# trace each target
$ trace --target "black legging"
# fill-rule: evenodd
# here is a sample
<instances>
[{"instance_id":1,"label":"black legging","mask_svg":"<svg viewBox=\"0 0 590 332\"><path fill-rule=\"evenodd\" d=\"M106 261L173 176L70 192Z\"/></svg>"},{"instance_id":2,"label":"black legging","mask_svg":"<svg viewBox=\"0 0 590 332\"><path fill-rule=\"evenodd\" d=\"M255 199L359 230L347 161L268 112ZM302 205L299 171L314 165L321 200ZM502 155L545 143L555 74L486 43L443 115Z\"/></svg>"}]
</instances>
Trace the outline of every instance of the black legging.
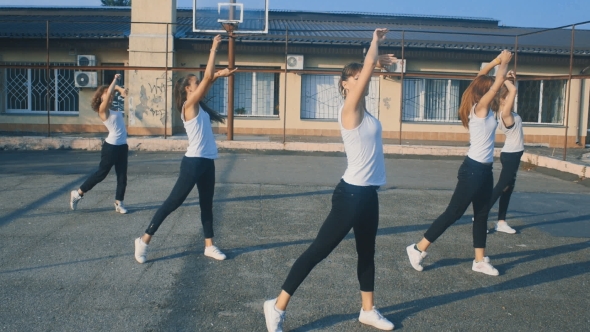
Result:
<instances>
[{"instance_id":1,"label":"black legging","mask_svg":"<svg viewBox=\"0 0 590 332\"><path fill-rule=\"evenodd\" d=\"M459 169L458 174L458 182L450 202L446 210L431 225L424 235L427 240L432 243L450 226L464 214L471 202L473 205L474 212L473 233L473 244L474 248L485 248L486 244L487 228L487 223L491 194L492 196L493 182L492 165L478 162L468 157L467 156Z\"/></svg>"},{"instance_id":2,"label":"black legging","mask_svg":"<svg viewBox=\"0 0 590 332\"><path fill-rule=\"evenodd\" d=\"M510 153L506 152L502 152L500 158L502 165L502 169L497 183L493 190L491 199L490 208L494 205L496 201L500 198L498 214L498 220L505 220L508 207L515 184L516 178L520 163L520 161L524 151Z\"/></svg>"},{"instance_id":3,"label":"black legging","mask_svg":"<svg viewBox=\"0 0 590 332\"><path fill-rule=\"evenodd\" d=\"M127 181L128 153L128 144L118 145L112 145L106 142L104 142L101 149L101 160L99 165L99 169L95 172L80 186L80 190L85 193L89 191L97 184L104 180L114 165L117 178L117 186L115 199L123 202L126 189Z\"/></svg>"},{"instance_id":4,"label":"black legging","mask_svg":"<svg viewBox=\"0 0 590 332\"><path fill-rule=\"evenodd\" d=\"M332 198L332 209L320 229L316 238L310 246L296 261L292 267L282 287L291 296L315 266L330 254L349 232L353 228L355 237L358 257L357 274L361 291L372 292L374 287L375 263L374 265L375 243L378 226L379 210L377 187L363 187L351 185L342 180L335 188Z\"/></svg>"},{"instance_id":5,"label":"black legging","mask_svg":"<svg viewBox=\"0 0 590 332\"><path fill-rule=\"evenodd\" d=\"M199 194L199 201L201 212L201 220L204 232L205 238L213 238L214 234L212 225L213 221L212 203L214 194L215 178L215 167L213 159L194 157L188 157L184 156L181 163L179 176L177 181L170 194L161 207L158 209L146 231L147 234L154 235L166 217L180 206L185 200L196 184Z\"/></svg>"}]
</instances>

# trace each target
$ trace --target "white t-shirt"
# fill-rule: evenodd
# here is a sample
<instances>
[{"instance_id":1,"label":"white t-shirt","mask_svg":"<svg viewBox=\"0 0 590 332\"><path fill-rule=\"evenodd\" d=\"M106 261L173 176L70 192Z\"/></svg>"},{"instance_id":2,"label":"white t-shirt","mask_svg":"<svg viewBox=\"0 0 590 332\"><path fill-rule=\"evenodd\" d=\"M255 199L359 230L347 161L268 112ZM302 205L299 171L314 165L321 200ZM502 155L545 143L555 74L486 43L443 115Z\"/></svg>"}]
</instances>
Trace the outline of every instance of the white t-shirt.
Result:
<instances>
[{"instance_id":1,"label":"white t-shirt","mask_svg":"<svg viewBox=\"0 0 590 332\"><path fill-rule=\"evenodd\" d=\"M347 183L358 186L383 186L386 182L386 177L384 161L382 138L382 128L380 122L368 112L365 112L361 124L356 128L349 130L345 129L342 125L341 117L342 107L338 114L338 119L340 126L345 150L347 158L347 168L342 178Z\"/></svg>"},{"instance_id":2,"label":"white t-shirt","mask_svg":"<svg viewBox=\"0 0 590 332\"><path fill-rule=\"evenodd\" d=\"M478 117L475 113L475 104L470 111L469 120L470 146L468 153L468 157L481 163L493 163L495 135L497 126L497 122L494 116L494 112L490 110L485 118Z\"/></svg>"},{"instance_id":3,"label":"white t-shirt","mask_svg":"<svg viewBox=\"0 0 590 332\"><path fill-rule=\"evenodd\" d=\"M108 144L115 145L120 145L127 144L127 132L124 119L123 117L124 113L123 112L115 111L111 109L109 112L109 116L106 121L103 121L103 123L107 128L109 130L109 134L105 140Z\"/></svg>"},{"instance_id":4,"label":"white t-shirt","mask_svg":"<svg viewBox=\"0 0 590 332\"><path fill-rule=\"evenodd\" d=\"M520 116L516 113L512 112L514 118L514 122L513 126L509 129L505 127L503 120L499 114L498 118L498 122L500 130L505 134L506 138L504 145L501 151L509 153L518 152L524 151L524 135L523 131L522 120Z\"/></svg>"},{"instance_id":5,"label":"white t-shirt","mask_svg":"<svg viewBox=\"0 0 590 332\"><path fill-rule=\"evenodd\" d=\"M209 114L199 106L195 105L199 107L199 111L196 117L188 121L185 121L184 112L184 106L181 115L182 120L188 137L189 143L185 156L190 157L199 157L211 159L217 159L218 155L218 152L214 137Z\"/></svg>"}]
</instances>

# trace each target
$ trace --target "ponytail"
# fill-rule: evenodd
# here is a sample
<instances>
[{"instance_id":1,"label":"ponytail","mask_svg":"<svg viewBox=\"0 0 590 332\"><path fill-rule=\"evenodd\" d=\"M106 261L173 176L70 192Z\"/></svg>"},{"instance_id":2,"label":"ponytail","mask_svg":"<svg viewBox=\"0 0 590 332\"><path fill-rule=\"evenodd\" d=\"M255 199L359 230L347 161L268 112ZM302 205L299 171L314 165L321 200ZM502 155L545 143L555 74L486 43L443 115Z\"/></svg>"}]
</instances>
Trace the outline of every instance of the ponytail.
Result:
<instances>
[{"instance_id":1,"label":"ponytail","mask_svg":"<svg viewBox=\"0 0 590 332\"><path fill-rule=\"evenodd\" d=\"M177 80L175 85L174 92L174 105L179 112L182 112L182 108L187 99L187 93L185 88L189 85L191 77L197 77L193 74L190 74ZM214 110L202 101L199 101L200 108L207 112L210 118L211 122L224 123L225 119L220 113Z\"/></svg>"}]
</instances>

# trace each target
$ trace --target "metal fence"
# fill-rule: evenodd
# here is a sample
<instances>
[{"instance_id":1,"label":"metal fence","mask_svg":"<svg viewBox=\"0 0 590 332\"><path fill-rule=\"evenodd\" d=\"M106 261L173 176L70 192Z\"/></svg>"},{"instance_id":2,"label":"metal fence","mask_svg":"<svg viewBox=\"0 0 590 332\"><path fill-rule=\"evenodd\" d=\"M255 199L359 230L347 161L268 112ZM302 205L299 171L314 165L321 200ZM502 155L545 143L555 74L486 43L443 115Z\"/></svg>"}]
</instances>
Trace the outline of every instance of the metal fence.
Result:
<instances>
[{"instance_id":1,"label":"metal fence","mask_svg":"<svg viewBox=\"0 0 590 332\"><path fill-rule=\"evenodd\" d=\"M113 74L128 71L164 71L163 84L157 83L155 88L162 90L159 98L148 96L148 89L153 89L152 84L137 98L128 102L132 106L160 118L163 126L168 127L169 112L160 106L171 104L167 99L174 80L166 78L182 75L188 72L203 72L203 67L168 66L168 59L160 65L144 67L109 64L82 66L75 63L60 63L50 62L50 45L59 41L50 38L52 22L45 21L46 31L44 37L46 41L47 61L43 63L9 62L0 63L0 100L4 101L6 112L37 114L41 112L47 112L47 135L51 135L51 115L59 113L75 114L78 110L79 90L76 86L76 80L91 80L108 81ZM285 99L288 91L286 74L293 73L301 75L301 119L320 119L335 120L342 101L337 85L340 69L292 70L287 68L285 59L285 68L241 68L234 76L233 113L228 115L228 79L217 80L205 100L208 105L231 117L279 117L279 106L287 100L280 100L281 92ZM518 57L533 51L519 47L534 35L545 34L550 35L559 30L571 30L571 46L569 52L560 55L569 56L569 70L559 75L540 74L518 77L518 93L515 109L527 124L546 124L562 126L564 130L564 160L567 153L568 124L571 95L571 79L590 79L590 73L585 69L577 74L573 72L574 63L590 59L587 55L575 55L576 28L590 21L561 27L512 36L463 32L456 35L467 35L477 38L495 38L508 49L514 52L513 69L517 71L520 64ZM447 73L403 72L398 73L382 72L376 73L370 84L370 93L367 98L367 109L373 111L375 116L379 117L379 76L387 76L399 80L400 97L399 141L401 145L404 123L417 122L459 123L457 112L461 97L474 75ZM452 39L452 33L426 30L399 30L392 33L401 40L395 55L403 61L408 51L422 47L408 42L409 38L415 39L420 38L436 41L437 36L445 35L445 40ZM285 28L285 55L289 54L289 34L297 34L297 30ZM94 71L103 77L82 77L82 71ZM283 142L288 126L283 115ZM171 24L166 24L166 32L178 27ZM228 129L233 132L233 120ZM281 73L285 79L280 81Z\"/></svg>"}]
</instances>

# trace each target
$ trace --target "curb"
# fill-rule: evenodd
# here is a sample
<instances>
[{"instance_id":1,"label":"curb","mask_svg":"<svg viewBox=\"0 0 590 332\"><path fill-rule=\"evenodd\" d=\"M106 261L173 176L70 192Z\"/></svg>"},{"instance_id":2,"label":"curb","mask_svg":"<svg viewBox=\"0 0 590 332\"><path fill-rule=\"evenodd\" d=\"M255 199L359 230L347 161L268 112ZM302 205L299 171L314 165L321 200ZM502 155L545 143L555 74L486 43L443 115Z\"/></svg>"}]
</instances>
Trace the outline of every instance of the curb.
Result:
<instances>
[{"instance_id":1,"label":"curb","mask_svg":"<svg viewBox=\"0 0 590 332\"><path fill-rule=\"evenodd\" d=\"M88 138L72 137L44 138L32 136L12 137L0 137L0 150L39 150L68 149L94 151L100 151L103 138ZM243 150L286 151L313 152L344 152L344 147L342 143L289 142L284 143L263 141L234 141L218 140L217 145L219 149ZM466 156L469 147L435 146L400 145L384 144L383 148L385 154L400 155L457 156ZM180 138L142 137L128 137L129 150L134 151L185 151L188 145L187 141L184 137ZM575 175L582 179L590 177L590 173L586 166L535 154L525 152L520 160L529 164ZM496 148L494 154L495 158L500 156L500 149Z\"/></svg>"}]
</instances>

